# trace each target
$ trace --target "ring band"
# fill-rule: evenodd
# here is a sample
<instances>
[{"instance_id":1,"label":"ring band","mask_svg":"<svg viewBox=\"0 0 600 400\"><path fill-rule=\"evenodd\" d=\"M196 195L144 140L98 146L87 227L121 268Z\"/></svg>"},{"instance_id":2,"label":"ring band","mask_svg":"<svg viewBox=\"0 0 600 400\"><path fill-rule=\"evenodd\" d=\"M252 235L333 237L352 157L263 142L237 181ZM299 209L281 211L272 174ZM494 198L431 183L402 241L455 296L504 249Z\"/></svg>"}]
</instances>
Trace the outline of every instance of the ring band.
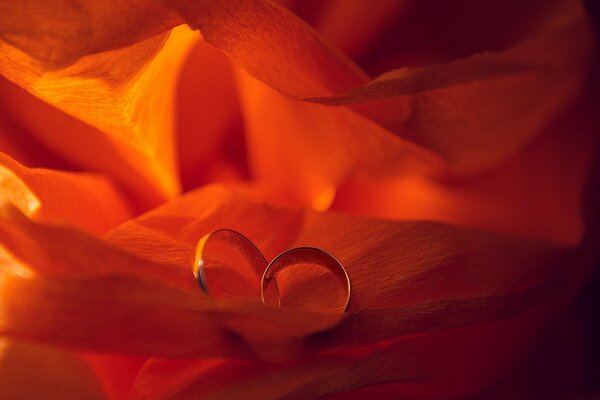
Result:
<instances>
[{"instance_id":1,"label":"ring band","mask_svg":"<svg viewBox=\"0 0 600 400\"><path fill-rule=\"evenodd\" d=\"M331 254L321 249L312 247L298 247L286 251L278 255L269 263L262 276L260 290L261 299L264 305L266 305L265 292L269 284L273 282L277 290L278 306L281 306L281 301L279 289L275 280L275 275L282 270L298 264L315 264L324 267L334 274L346 288L347 292L346 301L343 310L344 313L348 308L350 302L351 292L351 284L349 276L345 268L341 262Z\"/></svg>"},{"instance_id":2,"label":"ring band","mask_svg":"<svg viewBox=\"0 0 600 400\"><path fill-rule=\"evenodd\" d=\"M207 244L213 241L218 241L226 244L231 248L237 250L246 260L252 267L257 277L261 277L267 265L267 262L260 250L254 245L252 241L242 234L234 230L224 228L213 231L205 235L199 240L197 244L193 266L193 272L199 286L204 294L209 294L205 271L205 265L204 254Z\"/></svg>"}]
</instances>

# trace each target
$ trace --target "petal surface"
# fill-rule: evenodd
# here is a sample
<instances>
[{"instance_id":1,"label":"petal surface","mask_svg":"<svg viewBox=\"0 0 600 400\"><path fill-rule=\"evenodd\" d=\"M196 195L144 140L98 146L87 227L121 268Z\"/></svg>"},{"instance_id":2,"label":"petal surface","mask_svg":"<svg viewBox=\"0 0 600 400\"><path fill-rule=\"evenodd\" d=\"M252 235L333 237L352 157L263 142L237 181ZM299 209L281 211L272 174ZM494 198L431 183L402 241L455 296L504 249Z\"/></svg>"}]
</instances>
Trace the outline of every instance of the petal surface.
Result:
<instances>
[{"instance_id":1,"label":"petal surface","mask_svg":"<svg viewBox=\"0 0 600 400\"><path fill-rule=\"evenodd\" d=\"M99 235L131 218L132 214L129 201L111 181L100 174L64 172L55 170L36 168L27 168L4 154L0 153L0 201L7 201L13 203L25 214L40 221L67 223L94 234Z\"/></svg>"},{"instance_id":2,"label":"petal surface","mask_svg":"<svg viewBox=\"0 0 600 400\"><path fill-rule=\"evenodd\" d=\"M350 60L339 52L313 29L283 7L265 0L249 0L238 2L190 2L182 0L173 4L191 26L198 27L208 42L225 51L251 75L287 97L317 101L329 104L345 104L398 135L428 149L438 152L456 172L473 174L490 168L515 153L517 149L530 140L554 115L578 97L588 73L593 52L593 35L589 20L580 1L570 0L549 3L539 8L533 27L507 44L504 49L485 52L485 48L463 59L450 60L445 64L408 68L391 71L372 81ZM273 60L268 64L262 63L264 59Z\"/></svg>"},{"instance_id":3,"label":"petal surface","mask_svg":"<svg viewBox=\"0 0 600 400\"><path fill-rule=\"evenodd\" d=\"M13 210L5 212L0 237L11 262L2 277L1 330L6 335L96 351L180 358L213 358L241 364L242 382L230 384L238 368L217 368L213 387L204 385L204 369L191 364L192 372L168 392L173 394L190 387L188 397L209 396L229 398L243 392L258 396L279 380L287 383L268 393L275 399L292 395L316 397L377 383L413 381L416 377L432 384L424 389L446 388L448 394L466 393L479 387L512 363L517 354L492 347L499 334L512 350L528 344L553 309L564 302L580 284L584 271L570 249L431 222L400 222L368 219L330 212L324 213L279 208L261 202L260 192L241 187L235 190L213 185L188 194L112 231L101 240L67 228L36 224ZM353 284L351 311L343 315L320 314L297 308L272 309L253 303L236 304L211 301L199 293L191 273L191 256L199 236L224 225L243 232L253 239L269 258L286 248L303 245L321 247L335 254L345 265ZM312 272L288 277L283 296L300 299L326 282ZM457 387L441 368L449 360L460 361L457 372L491 366ZM16 261L32 272L17 274ZM255 378L246 374L248 362L258 374ZM333 371L341 371L337 378L320 379Z\"/></svg>"},{"instance_id":4,"label":"petal surface","mask_svg":"<svg viewBox=\"0 0 600 400\"><path fill-rule=\"evenodd\" d=\"M13 120L17 120L49 148L82 168L104 172L121 181L131 192L145 209L179 192L173 114L174 91L180 65L189 47L199 37L185 27L180 27L171 32L149 37L125 47L82 56L75 61L56 69L48 68L32 55L6 42L0 42L0 51L3 55L0 64L0 73L19 86L54 107L49 106L14 87L8 87L3 97L3 107Z\"/></svg>"},{"instance_id":5,"label":"petal surface","mask_svg":"<svg viewBox=\"0 0 600 400\"><path fill-rule=\"evenodd\" d=\"M48 398L97 400L105 398L97 383L95 378L82 360L65 351L53 348L2 339L0 343L0 396L7 399L24 400L39 398Z\"/></svg>"}]
</instances>

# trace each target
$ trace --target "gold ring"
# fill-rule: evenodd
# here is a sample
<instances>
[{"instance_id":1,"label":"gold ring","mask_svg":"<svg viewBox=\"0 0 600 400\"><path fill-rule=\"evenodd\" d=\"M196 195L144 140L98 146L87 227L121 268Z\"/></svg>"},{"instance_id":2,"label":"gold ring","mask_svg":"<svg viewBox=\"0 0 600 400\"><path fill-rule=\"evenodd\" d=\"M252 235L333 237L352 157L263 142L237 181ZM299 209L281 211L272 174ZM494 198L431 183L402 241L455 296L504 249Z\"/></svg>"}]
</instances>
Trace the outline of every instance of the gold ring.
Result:
<instances>
[{"instance_id":1,"label":"gold ring","mask_svg":"<svg viewBox=\"0 0 600 400\"><path fill-rule=\"evenodd\" d=\"M281 306L281 301L279 289L275 280L275 275L280 271L298 264L315 264L324 267L333 273L341 282L346 288L347 293L346 300L343 310L344 313L349 307L351 294L351 282L348 274L342 263L335 257L331 254L321 249L312 247L298 247L286 251L278 255L269 263L262 276L260 289L261 299L264 305L267 305L265 298L265 292L270 282L274 283L277 290L278 306Z\"/></svg>"},{"instance_id":2,"label":"gold ring","mask_svg":"<svg viewBox=\"0 0 600 400\"><path fill-rule=\"evenodd\" d=\"M199 240L196 248L195 257L193 265L193 269L194 275L203 293L209 294L205 273L205 266L204 253L208 242L217 241L227 244L230 248L234 249L240 253L252 267L257 277L261 277L267 265L267 262L260 250L254 245L252 241L242 234L234 230L228 229L218 229L205 235Z\"/></svg>"}]
</instances>

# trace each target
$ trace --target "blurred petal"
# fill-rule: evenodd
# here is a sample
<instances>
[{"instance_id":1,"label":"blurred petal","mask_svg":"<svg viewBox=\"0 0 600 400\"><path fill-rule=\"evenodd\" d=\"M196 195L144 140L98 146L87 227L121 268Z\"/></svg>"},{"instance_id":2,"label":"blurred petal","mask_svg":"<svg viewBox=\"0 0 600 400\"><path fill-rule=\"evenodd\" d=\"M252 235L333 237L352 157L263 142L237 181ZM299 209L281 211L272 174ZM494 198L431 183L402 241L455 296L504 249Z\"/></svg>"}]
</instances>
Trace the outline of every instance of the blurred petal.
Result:
<instances>
[{"instance_id":1,"label":"blurred petal","mask_svg":"<svg viewBox=\"0 0 600 400\"><path fill-rule=\"evenodd\" d=\"M8 117L7 113L3 113L0 119L0 153L6 154L22 164L32 167L44 166L48 168L68 169L72 169L67 163L55 154L50 151L21 127L17 122ZM0 107L3 106L5 93L4 88L8 82L0 75Z\"/></svg>"},{"instance_id":2,"label":"blurred petal","mask_svg":"<svg viewBox=\"0 0 600 400\"><path fill-rule=\"evenodd\" d=\"M293 363L279 364L256 363L214 359L190 361L151 359L140 372L133 390L134 399L229 399L234 398L257 399L317 399L358 389L370 389L377 384L387 384L394 387L374 393L375 398L393 399L397 398L442 399L465 398L475 393L498 376L506 372L521 354L525 347L531 344L536 328L540 323L540 309L510 319L458 329L448 329L432 334L410 336L390 343L383 343L371 349L316 357ZM367 391L352 397L358 399L365 398Z\"/></svg>"},{"instance_id":3,"label":"blurred petal","mask_svg":"<svg viewBox=\"0 0 600 400\"><path fill-rule=\"evenodd\" d=\"M248 175L246 163L246 148L244 142L242 120L238 102L238 94L235 84L232 62L227 56L204 41L199 41L192 49L182 69L177 92L177 136L179 167L183 190L188 191L208 182L237 180Z\"/></svg>"},{"instance_id":4,"label":"blurred petal","mask_svg":"<svg viewBox=\"0 0 600 400\"><path fill-rule=\"evenodd\" d=\"M93 372L108 400L121 400L129 398L133 383L141 368L147 362L148 357L144 356L107 353L92 353L86 352L80 354L82 359L86 361L88 365Z\"/></svg>"},{"instance_id":5,"label":"blurred petal","mask_svg":"<svg viewBox=\"0 0 600 400\"><path fill-rule=\"evenodd\" d=\"M376 2L367 2L363 0L281 0L280 2L293 11L310 24L345 54L362 66L361 60L365 53L372 51L378 44L385 40L385 35L391 26L395 25L398 14L403 12L410 3L406 0L380 0ZM396 41L404 36L398 34Z\"/></svg>"},{"instance_id":6,"label":"blurred petal","mask_svg":"<svg viewBox=\"0 0 600 400\"><path fill-rule=\"evenodd\" d=\"M34 95L86 123L68 117L14 88L5 93L2 105L13 118L22 122L41 141L54 151L84 168L104 172L116 178L132 191L142 208L152 206L179 191L179 181L176 162L173 113L173 94L181 60L185 57L187 48L198 36L184 26L169 33L150 37L127 47L85 56L59 69L48 69L32 56L0 40L0 73Z\"/></svg>"},{"instance_id":7,"label":"blurred petal","mask_svg":"<svg viewBox=\"0 0 600 400\"><path fill-rule=\"evenodd\" d=\"M132 216L128 200L124 197L113 183L102 175L89 173L72 173L46 169L26 168L0 152L0 201L8 201L14 204L25 214L40 221L51 221L71 224L91 233L101 234L127 220Z\"/></svg>"},{"instance_id":8,"label":"blurred petal","mask_svg":"<svg viewBox=\"0 0 600 400\"><path fill-rule=\"evenodd\" d=\"M72 63L82 56L123 47L165 31L179 24L179 18L154 2L145 0L135 0L126 2L110 1L98 2L86 0L78 0L74 1L62 0L53 1L52 7L48 7L48 3L42 0L32 0L17 4L0 4L0 40L20 49L51 69L59 68Z\"/></svg>"},{"instance_id":9,"label":"blurred petal","mask_svg":"<svg viewBox=\"0 0 600 400\"><path fill-rule=\"evenodd\" d=\"M69 400L100 399L104 398L94 377L83 361L64 351L42 346L10 341L3 339L0 342L0 397L4 399L24 400L50 398Z\"/></svg>"},{"instance_id":10,"label":"blurred petal","mask_svg":"<svg viewBox=\"0 0 600 400\"><path fill-rule=\"evenodd\" d=\"M600 118L597 112L599 102L588 97L575 105L564 115L553 123L515 156L494 170L472 179L443 181L413 174L383 179L349 178L338 191L332 209L373 217L403 220L434 220L509 234L552 241L569 245L576 245L581 241L586 227L582 207L585 185L589 178L598 151Z\"/></svg>"},{"instance_id":11,"label":"blurred petal","mask_svg":"<svg viewBox=\"0 0 600 400\"><path fill-rule=\"evenodd\" d=\"M313 100L327 104L354 104L365 114L389 129L427 148L442 154L457 171L466 172L485 170L512 155L553 119L555 115L580 96L589 71L592 51L592 32L581 5L574 5L561 14L561 19L541 32L506 50L481 53L442 64L424 67L404 68L388 72L366 85L339 96ZM393 96L412 95L409 110L405 100ZM369 105L368 100L385 99Z\"/></svg>"},{"instance_id":12,"label":"blurred petal","mask_svg":"<svg viewBox=\"0 0 600 400\"><path fill-rule=\"evenodd\" d=\"M131 396L132 399L168 399L177 398L176 394L185 388L196 383L199 376L210 377L204 381L204 389L219 387L236 377L243 378L255 374L257 370L251 371L255 364L234 360L230 360L218 358L209 358L200 360L172 360L152 359L144 365L134 384Z\"/></svg>"},{"instance_id":13,"label":"blurred petal","mask_svg":"<svg viewBox=\"0 0 600 400\"><path fill-rule=\"evenodd\" d=\"M574 4L568 0L532 0L525 2L518 0L507 0L500 2L469 0L382 0L374 4L360 0L280 0L287 6L307 21L328 39L346 52L356 62L373 76L404 66L423 66L439 64L481 52L502 50L512 46L545 27L550 19L558 22L557 15Z\"/></svg>"}]
</instances>

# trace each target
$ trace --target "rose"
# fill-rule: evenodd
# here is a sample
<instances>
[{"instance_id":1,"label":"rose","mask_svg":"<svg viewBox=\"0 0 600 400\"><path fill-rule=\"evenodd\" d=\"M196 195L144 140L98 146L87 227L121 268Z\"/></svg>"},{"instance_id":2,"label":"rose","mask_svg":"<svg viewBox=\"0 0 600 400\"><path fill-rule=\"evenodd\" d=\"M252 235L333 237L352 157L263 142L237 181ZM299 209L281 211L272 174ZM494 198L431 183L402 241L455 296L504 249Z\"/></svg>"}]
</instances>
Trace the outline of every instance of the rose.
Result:
<instances>
[{"instance_id":1,"label":"rose","mask_svg":"<svg viewBox=\"0 0 600 400\"><path fill-rule=\"evenodd\" d=\"M0 235L3 245L2 332L9 338L3 370L10 381L26 380L28 385L2 385L10 397L71 390L72 396L125 396L133 384L132 396L155 398L174 396L246 398L316 397L359 389L356 394L450 398L475 393L517 363L524 350L583 283L589 264L576 257L585 250L580 200L594 150L588 100L581 100L592 53L590 25L579 1L534 2L515 13L518 1L494 8L468 9L478 16L447 28L462 40L411 49L406 42L363 59L364 68L377 72L392 70L374 81L297 17L276 5L263 1L139 3L80 3L77 8L59 2L50 10L43 1L2 9L1 73L14 83L77 118L72 119L4 82L4 133L1 137L3 196L35 222L6 207ZM346 263L354 284L352 311L343 317L242 305L214 304L199 295L191 276L190 255L198 236L221 226L236 227L256 240L269 256L296 244L311 244L330 250ZM339 34L368 13L343 4L351 10L335 23L324 17L319 28L356 60L367 51L383 25L405 30L390 37L422 36L436 19L416 3L375 5L373 21L358 26L355 40ZM160 34L184 21L200 30L205 41L223 50L252 77L234 67L240 96L235 95L230 64L185 27ZM47 372L60 366L71 371L44 381L30 375L32 359L45 359ZM488 28L482 38L471 36L479 21L487 24L499 15L512 15L509 29ZM249 183L206 186L179 198L179 175L186 190L203 183L251 177ZM240 142L230 139L244 122L250 172L240 160ZM435 8L445 15L468 15L462 7L440 4ZM67 349L75 348L94 369L93 377ZM181 88L174 94L179 68L192 44L191 57L181 73ZM289 286L301 294L314 289L314 280ZM179 102L179 130L172 129L174 95ZM43 222L65 222L75 228L48 226ZM12 343L24 339L53 348ZM175 159L175 137L179 142L180 169ZM326 336L315 339L309 334L326 329ZM165 201L161 207L116 227ZM203 93L185 85L191 82L201 85ZM565 113L575 101L584 106ZM69 173L74 168L93 172ZM55 167L41 170L22 166Z\"/></svg>"}]
</instances>

